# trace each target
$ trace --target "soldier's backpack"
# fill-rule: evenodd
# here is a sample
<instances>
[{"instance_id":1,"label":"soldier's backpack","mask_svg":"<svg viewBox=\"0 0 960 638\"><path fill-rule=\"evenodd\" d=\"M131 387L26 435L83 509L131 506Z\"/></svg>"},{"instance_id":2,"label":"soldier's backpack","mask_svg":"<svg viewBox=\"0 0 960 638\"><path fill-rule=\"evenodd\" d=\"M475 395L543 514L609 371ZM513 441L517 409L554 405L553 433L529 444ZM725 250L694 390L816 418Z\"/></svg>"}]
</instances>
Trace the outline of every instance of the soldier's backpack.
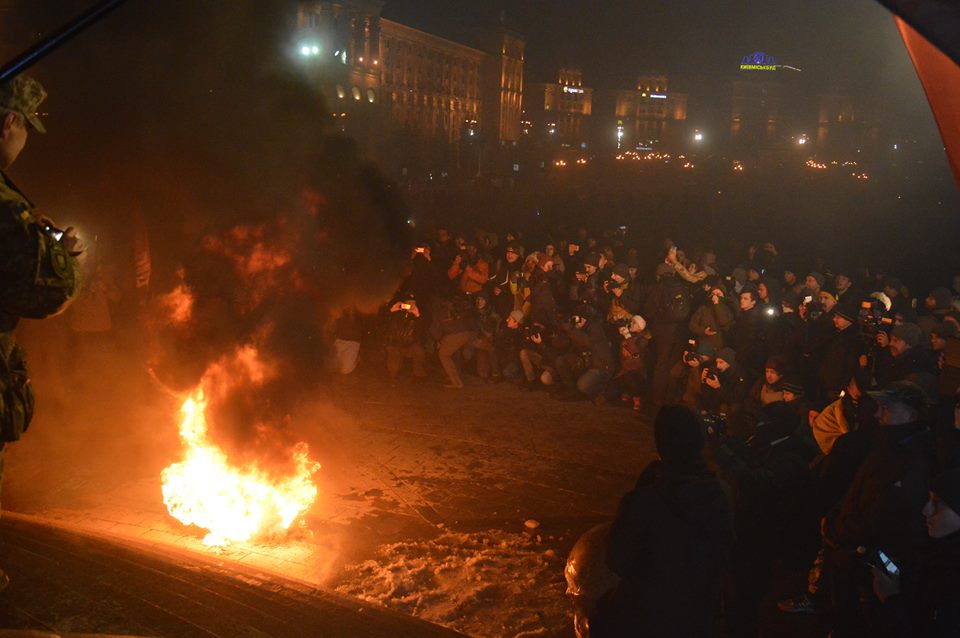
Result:
<instances>
[{"instance_id":1,"label":"soldier's backpack","mask_svg":"<svg viewBox=\"0 0 960 638\"><path fill-rule=\"evenodd\" d=\"M62 243L48 233L33 217L28 210L22 209L17 212L10 210L9 201L0 209L3 237L0 241L3 254L0 258L0 310L8 314L24 318L39 319L51 316L63 311L76 296L80 287L79 271L74 257L70 256Z\"/></svg>"},{"instance_id":2,"label":"soldier's backpack","mask_svg":"<svg viewBox=\"0 0 960 638\"><path fill-rule=\"evenodd\" d=\"M35 401L32 388L26 366L24 351L20 346L14 344L8 356L0 351L0 440L7 442L17 441L28 428L33 416Z\"/></svg>"},{"instance_id":3,"label":"soldier's backpack","mask_svg":"<svg viewBox=\"0 0 960 638\"><path fill-rule=\"evenodd\" d=\"M0 311L9 315L31 319L42 319L63 311L76 296L80 289L80 269L74 256L70 255L54 230L48 230L32 214L30 201L4 176L0 181Z\"/></svg>"}]
</instances>

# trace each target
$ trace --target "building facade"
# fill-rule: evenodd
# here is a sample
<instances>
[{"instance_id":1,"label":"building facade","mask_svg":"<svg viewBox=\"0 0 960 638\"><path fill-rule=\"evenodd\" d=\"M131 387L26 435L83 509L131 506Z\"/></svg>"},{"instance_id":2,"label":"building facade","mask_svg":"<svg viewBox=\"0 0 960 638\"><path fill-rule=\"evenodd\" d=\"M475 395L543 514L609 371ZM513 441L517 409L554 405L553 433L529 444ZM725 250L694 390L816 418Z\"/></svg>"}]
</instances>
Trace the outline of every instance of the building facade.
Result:
<instances>
[{"instance_id":1,"label":"building facade","mask_svg":"<svg viewBox=\"0 0 960 638\"><path fill-rule=\"evenodd\" d=\"M564 145L579 146L583 141L587 133L587 123L593 112L593 89L583 86L582 72L578 69L564 68L559 71L557 83L539 83L530 85L527 96L527 106L526 110L532 131L541 139L552 140Z\"/></svg>"},{"instance_id":2,"label":"building facade","mask_svg":"<svg viewBox=\"0 0 960 638\"><path fill-rule=\"evenodd\" d=\"M615 104L616 132L621 148L652 147L660 143L670 143L674 132L679 128L677 123L687 120L688 95L684 93L670 92L668 78L665 74L645 74L640 76L634 89L617 91L615 95Z\"/></svg>"},{"instance_id":3,"label":"building facade","mask_svg":"<svg viewBox=\"0 0 960 638\"><path fill-rule=\"evenodd\" d=\"M523 102L523 71L525 40L502 27L486 35L478 47L467 46L381 17L382 0L301 1L297 15L298 47L309 75L322 90L338 128L354 137L367 151L382 160L390 154L390 146L402 145L409 151L413 143L436 163L456 161L464 146L503 146L520 140Z\"/></svg>"}]
</instances>

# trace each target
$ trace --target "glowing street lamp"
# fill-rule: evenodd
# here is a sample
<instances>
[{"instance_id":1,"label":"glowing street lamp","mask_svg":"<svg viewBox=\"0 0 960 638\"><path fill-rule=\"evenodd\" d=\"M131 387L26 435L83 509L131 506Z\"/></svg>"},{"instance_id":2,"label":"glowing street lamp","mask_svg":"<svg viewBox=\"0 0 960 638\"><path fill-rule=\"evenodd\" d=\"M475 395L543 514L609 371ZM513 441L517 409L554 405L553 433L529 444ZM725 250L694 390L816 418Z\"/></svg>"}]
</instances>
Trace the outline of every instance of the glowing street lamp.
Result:
<instances>
[{"instance_id":1,"label":"glowing street lamp","mask_svg":"<svg viewBox=\"0 0 960 638\"><path fill-rule=\"evenodd\" d=\"M693 138L695 142L702 142L704 138L704 136L702 132L698 130L695 130Z\"/></svg>"},{"instance_id":2,"label":"glowing street lamp","mask_svg":"<svg viewBox=\"0 0 960 638\"><path fill-rule=\"evenodd\" d=\"M317 44L310 43L306 43L301 45L300 50L300 54L304 57L315 57L320 55L321 51L321 47Z\"/></svg>"},{"instance_id":3,"label":"glowing street lamp","mask_svg":"<svg viewBox=\"0 0 960 638\"><path fill-rule=\"evenodd\" d=\"M797 139L797 144L801 146L805 146L808 142L809 140L806 134L801 134Z\"/></svg>"}]
</instances>

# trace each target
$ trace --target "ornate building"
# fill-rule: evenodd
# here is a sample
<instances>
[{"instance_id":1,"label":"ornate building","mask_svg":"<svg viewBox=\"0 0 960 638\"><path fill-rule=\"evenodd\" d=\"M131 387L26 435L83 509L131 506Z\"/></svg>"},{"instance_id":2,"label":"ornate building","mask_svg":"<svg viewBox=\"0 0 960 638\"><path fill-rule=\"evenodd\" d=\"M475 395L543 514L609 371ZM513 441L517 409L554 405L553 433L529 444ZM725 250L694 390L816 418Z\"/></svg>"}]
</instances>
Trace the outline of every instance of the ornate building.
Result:
<instances>
[{"instance_id":1,"label":"ornate building","mask_svg":"<svg viewBox=\"0 0 960 638\"><path fill-rule=\"evenodd\" d=\"M586 134L585 122L593 113L593 89L583 87L582 71L578 69L564 68L559 71L558 82L533 84L528 89L526 110L531 126L542 137L556 140L563 144L579 145Z\"/></svg>"},{"instance_id":2,"label":"ornate building","mask_svg":"<svg viewBox=\"0 0 960 638\"><path fill-rule=\"evenodd\" d=\"M635 89L617 91L615 101L615 109L618 131L622 133L621 146L631 148L638 144L642 145L657 140L663 140L667 135L669 122L686 121L688 94L669 92L667 76L662 74L646 74L639 77Z\"/></svg>"},{"instance_id":3,"label":"ornate building","mask_svg":"<svg viewBox=\"0 0 960 638\"><path fill-rule=\"evenodd\" d=\"M389 140L441 145L455 156L463 143L506 145L520 138L523 89L524 40L502 27L485 38L481 48L470 47L382 18L382 0L301 1L298 12L298 51L327 99L330 110L342 130L350 133L369 151L384 157Z\"/></svg>"}]
</instances>

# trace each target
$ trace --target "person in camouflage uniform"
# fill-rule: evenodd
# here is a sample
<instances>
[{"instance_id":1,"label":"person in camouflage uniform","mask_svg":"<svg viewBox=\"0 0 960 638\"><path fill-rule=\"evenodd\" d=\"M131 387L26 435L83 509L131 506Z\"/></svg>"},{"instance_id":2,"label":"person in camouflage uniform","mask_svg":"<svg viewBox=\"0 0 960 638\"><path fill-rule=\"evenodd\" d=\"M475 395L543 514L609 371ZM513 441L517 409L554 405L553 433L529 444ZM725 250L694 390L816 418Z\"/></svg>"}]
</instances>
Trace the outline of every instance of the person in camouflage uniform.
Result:
<instances>
[{"instance_id":1,"label":"person in camouflage uniform","mask_svg":"<svg viewBox=\"0 0 960 638\"><path fill-rule=\"evenodd\" d=\"M63 232L56 228L51 220L33 215L33 205L2 172L0 176L0 482L2 482L4 446L20 438L29 426L33 411L34 401L23 350L14 340L14 331L21 318L43 318L62 312L77 294L80 283L78 257L84 252L72 227ZM0 169L5 171L13 164L26 144L29 127L43 134L45 130L35 111L47 94L37 80L24 76L18 76L0 85ZM0 592L9 584L9 577L0 569Z\"/></svg>"}]
</instances>

